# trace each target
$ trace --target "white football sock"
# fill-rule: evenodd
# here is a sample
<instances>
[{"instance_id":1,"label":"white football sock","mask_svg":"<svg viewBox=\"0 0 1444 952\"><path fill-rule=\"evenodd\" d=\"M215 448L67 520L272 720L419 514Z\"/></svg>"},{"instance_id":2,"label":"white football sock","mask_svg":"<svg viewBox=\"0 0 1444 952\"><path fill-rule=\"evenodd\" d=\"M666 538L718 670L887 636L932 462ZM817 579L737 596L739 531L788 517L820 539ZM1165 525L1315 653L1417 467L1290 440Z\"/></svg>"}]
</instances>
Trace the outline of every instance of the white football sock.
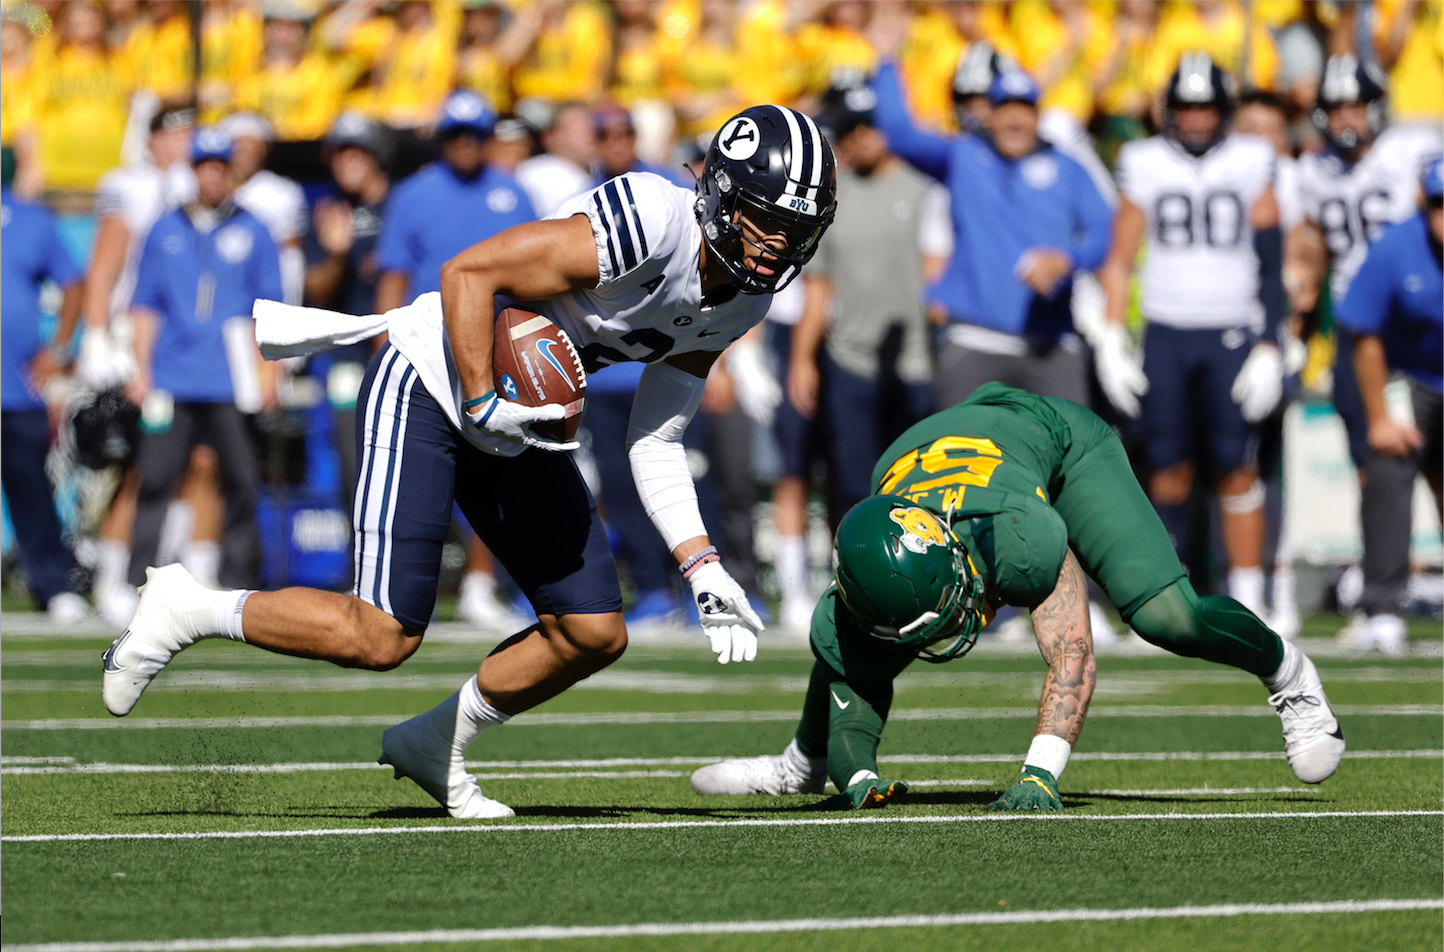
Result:
<instances>
[{"instance_id":1,"label":"white football sock","mask_svg":"<svg viewBox=\"0 0 1444 952\"><path fill-rule=\"evenodd\" d=\"M453 760L460 758L479 734L492 727L504 724L511 716L494 708L481 694L476 676L471 676L459 690L456 723L451 743Z\"/></svg>"},{"instance_id":2,"label":"white football sock","mask_svg":"<svg viewBox=\"0 0 1444 952\"><path fill-rule=\"evenodd\" d=\"M172 564L180 560L185 545L191 537L195 518L194 507L188 502L181 500L174 500L168 504L161 531L156 556L156 567Z\"/></svg>"},{"instance_id":3,"label":"white football sock","mask_svg":"<svg viewBox=\"0 0 1444 952\"><path fill-rule=\"evenodd\" d=\"M180 562L201 585L211 588L218 586L218 572L221 559L221 548L219 542L208 540L193 540L185 545L181 551Z\"/></svg>"},{"instance_id":4,"label":"white football sock","mask_svg":"<svg viewBox=\"0 0 1444 952\"><path fill-rule=\"evenodd\" d=\"M781 595L783 601L797 600L803 602L809 601L808 588L806 537L801 535L778 535L775 540L775 567Z\"/></svg>"},{"instance_id":5,"label":"white football sock","mask_svg":"<svg viewBox=\"0 0 1444 952\"><path fill-rule=\"evenodd\" d=\"M1290 642L1282 641L1284 652L1280 667L1271 677L1262 679L1265 685L1271 694L1278 692L1296 678L1302 667L1304 656L1302 652Z\"/></svg>"},{"instance_id":6,"label":"white football sock","mask_svg":"<svg viewBox=\"0 0 1444 952\"><path fill-rule=\"evenodd\" d=\"M1291 565L1277 567L1272 574L1272 594L1271 603L1274 614L1296 611L1295 578L1294 571Z\"/></svg>"},{"instance_id":7,"label":"white football sock","mask_svg":"<svg viewBox=\"0 0 1444 952\"><path fill-rule=\"evenodd\" d=\"M246 601L253 592L249 589L215 592L218 617L219 636L230 640L245 643L245 639L242 628L243 609Z\"/></svg>"},{"instance_id":8,"label":"white football sock","mask_svg":"<svg viewBox=\"0 0 1444 952\"><path fill-rule=\"evenodd\" d=\"M1264 611L1264 577L1261 567L1231 568L1228 572L1228 586L1230 596L1256 615L1261 616Z\"/></svg>"},{"instance_id":9,"label":"white football sock","mask_svg":"<svg viewBox=\"0 0 1444 952\"><path fill-rule=\"evenodd\" d=\"M461 597L495 599L496 582L494 576L488 573L477 571L465 573L461 583Z\"/></svg>"},{"instance_id":10,"label":"white football sock","mask_svg":"<svg viewBox=\"0 0 1444 952\"><path fill-rule=\"evenodd\" d=\"M98 545L98 557L95 578L91 586L98 602L108 597L120 586L126 583L130 560L130 547L123 542L101 538Z\"/></svg>"}]
</instances>

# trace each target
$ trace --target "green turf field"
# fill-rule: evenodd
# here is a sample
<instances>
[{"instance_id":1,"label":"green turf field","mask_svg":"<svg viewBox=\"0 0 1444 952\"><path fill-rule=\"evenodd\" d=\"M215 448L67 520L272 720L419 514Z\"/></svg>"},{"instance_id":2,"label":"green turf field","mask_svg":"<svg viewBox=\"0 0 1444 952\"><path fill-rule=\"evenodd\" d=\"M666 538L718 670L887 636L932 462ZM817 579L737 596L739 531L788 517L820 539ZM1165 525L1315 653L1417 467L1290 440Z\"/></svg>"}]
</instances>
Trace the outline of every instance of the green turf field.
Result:
<instances>
[{"instance_id":1,"label":"green turf field","mask_svg":"<svg viewBox=\"0 0 1444 952\"><path fill-rule=\"evenodd\" d=\"M1297 783L1283 759L1277 721L1258 682L1240 673L1129 646L1100 655L1091 717L1061 785L1068 812L1056 817L997 815L983 809L1010 783L1028 746L1043 663L1025 648L985 642L963 661L906 672L883 745L885 775L914 784L907 802L864 814L831 810L825 797L700 798L689 789L690 771L717 758L779 752L789 739L811 661L803 647L765 642L756 664L717 666L702 639L633 646L615 667L481 739L469 752L486 793L517 808L515 820L454 822L418 788L375 765L381 730L451 694L488 648L457 626L441 626L412 660L393 673L352 672L211 641L179 655L127 719L109 718L98 698L104 631L58 634L35 617L6 612L0 642L3 685L3 875L6 948L102 952L371 947L585 950L1107 949L1436 950L1444 946L1444 649L1437 626L1416 626L1410 658L1352 657L1328 639L1338 619L1311 622L1302 645L1315 660L1349 740L1350 754L1334 778L1315 788Z\"/></svg>"}]
</instances>

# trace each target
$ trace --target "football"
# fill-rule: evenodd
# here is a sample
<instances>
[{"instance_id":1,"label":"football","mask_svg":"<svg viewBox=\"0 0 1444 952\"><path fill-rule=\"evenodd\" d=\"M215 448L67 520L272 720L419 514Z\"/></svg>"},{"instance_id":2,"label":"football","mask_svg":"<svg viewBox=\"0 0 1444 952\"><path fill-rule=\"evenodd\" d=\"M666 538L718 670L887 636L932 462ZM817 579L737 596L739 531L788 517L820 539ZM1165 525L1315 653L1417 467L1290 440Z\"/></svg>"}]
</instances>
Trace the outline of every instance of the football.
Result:
<instances>
[{"instance_id":1,"label":"football","mask_svg":"<svg viewBox=\"0 0 1444 952\"><path fill-rule=\"evenodd\" d=\"M532 429L546 439L565 441L574 439L582 416L587 378L581 359L569 336L545 316L512 307L502 311L496 322L493 349L494 386L502 397L529 406L560 404L566 408L565 420L538 424Z\"/></svg>"}]
</instances>

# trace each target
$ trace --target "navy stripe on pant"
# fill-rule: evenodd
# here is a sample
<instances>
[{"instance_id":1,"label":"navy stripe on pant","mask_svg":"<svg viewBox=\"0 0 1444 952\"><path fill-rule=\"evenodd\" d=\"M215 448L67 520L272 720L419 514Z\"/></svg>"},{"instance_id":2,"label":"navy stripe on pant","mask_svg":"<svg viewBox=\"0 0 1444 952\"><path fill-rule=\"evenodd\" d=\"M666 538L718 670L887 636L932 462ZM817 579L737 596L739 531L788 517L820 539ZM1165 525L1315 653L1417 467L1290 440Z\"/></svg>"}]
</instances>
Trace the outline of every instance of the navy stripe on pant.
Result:
<instances>
[{"instance_id":1,"label":"navy stripe on pant","mask_svg":"<svg viewBox=\"0 0 1444 952\"><path fill-rule=\"evenodd\" d=\"M354 503L356 596L392 615L410 630L425 630L434 608L442 551L455 501L473 528L516 581L537 612L558 615L620 611L622 603L617 575L596 505L569 455L531 449L513 458L495 457L472 446L455 430L402 354L388 345L372 360L358 398L357 433L361 464Z\"/></svg>"}]
</instances>

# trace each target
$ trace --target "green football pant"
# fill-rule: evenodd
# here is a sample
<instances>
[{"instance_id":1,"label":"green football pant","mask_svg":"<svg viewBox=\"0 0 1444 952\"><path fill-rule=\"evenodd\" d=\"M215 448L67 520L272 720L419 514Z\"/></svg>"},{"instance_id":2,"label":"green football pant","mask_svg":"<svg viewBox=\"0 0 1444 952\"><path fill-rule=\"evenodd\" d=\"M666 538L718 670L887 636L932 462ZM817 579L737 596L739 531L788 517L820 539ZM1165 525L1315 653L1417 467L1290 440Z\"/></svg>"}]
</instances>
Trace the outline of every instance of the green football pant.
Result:
<instances>
[{"instance_id":1,"label":"green football pant","mask_svg":"<svg viewBox=\"0 0 1444 952\"><path fill-rule=\"evenodd\" d=\"M854 685L823 661L817 660L814 665L801 719L795 737L800 750L809 757L827 757L829 775L839 791L845 790L851 778L860 770L877 771L877 750L893 697L892 679L864 685Z\"/></svg>"},{"instance_id":2,"label":"green football pant","mask_svg":"<svg viewBox=\"0 0 1444 952\"><path fill-rule=\"evenodd\" d=\"M1047 402L1068 421L1072 438L1064 459L1052 504L1069 529L1069 543L1085 572L1099 583L1129 624L1146 640L1173 653L1232 666L1266 678L1278 671L1284 653L1281 639L1234 599L1213 596L1199 598L1187 578L1160 518L1135 477L1120 440L1103 420L1084 408L1058 399Z\"/></svg>"}]
</instances>

